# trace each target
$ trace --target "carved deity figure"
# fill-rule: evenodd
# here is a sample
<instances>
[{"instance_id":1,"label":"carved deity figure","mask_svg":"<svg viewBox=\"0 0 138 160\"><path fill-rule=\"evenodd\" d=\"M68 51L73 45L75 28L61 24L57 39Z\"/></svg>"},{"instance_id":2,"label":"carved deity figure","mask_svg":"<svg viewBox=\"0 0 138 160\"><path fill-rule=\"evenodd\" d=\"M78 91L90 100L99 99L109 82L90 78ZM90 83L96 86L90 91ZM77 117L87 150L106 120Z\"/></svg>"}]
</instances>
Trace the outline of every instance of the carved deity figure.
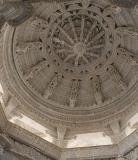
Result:
<instances>
[{"instance_id":1,"label":"carved deity figure","mask_svg":"<svg viewBox=\"0 0 138 160\"><path fill-rule=\"evenodd\" d=\"M128 87L127 86L123 79L122 75L120 73L114 64L111 64L108 69L108 73L109 72L111 76L110 77L113 82L118 85L124 90Z\"/></svg>"},{"instance_id":2,"label":"carved deity figure","mask_svg":"<svg viewBox=\"0 0 138 160\"><path fill-rule=\"evenodd\" d=\"M73 107L75 106L78 95L78 93L80 85L80 81L78 80L72 80L70 92L70 106Z\"/></svg>"},{"instance_id":3,"label":"carved deity figure","mask_svg":"<svg viewBox=\"0 0 138 160\"><path fill-rule=\"evenodd\" d=\"M48 86L44 93L44 98L48 99L53 93L54 91L58 86L61 82L63 78L64 77L60 74L56 74L52 79L48 85Z\"/></svg>"},{"instance_id":4,"label":"carved deity figure","mask_svg":"<svg viewBox=\"0 0 138 160\"><path fill-rule=\"evenodd\" d=\"M47 61L45 60L46 59L42 60L32 67L29 73L25 74L24 77L26 80L31 79L36 75L44 68L48 65Z\"/></svg>"},{"instance_id":5,"label":"carved deity figure","mask_svg":"<svg viewBox=\"0 0 138 160\"><path fill-rule=\"evenodd\" d=\"M93 79L92 83L93 83L94 96L97 104L101 104L103 101L103 97L101 88L101 84L99 76L95 76Z\"/></svg>"}]
</instances>

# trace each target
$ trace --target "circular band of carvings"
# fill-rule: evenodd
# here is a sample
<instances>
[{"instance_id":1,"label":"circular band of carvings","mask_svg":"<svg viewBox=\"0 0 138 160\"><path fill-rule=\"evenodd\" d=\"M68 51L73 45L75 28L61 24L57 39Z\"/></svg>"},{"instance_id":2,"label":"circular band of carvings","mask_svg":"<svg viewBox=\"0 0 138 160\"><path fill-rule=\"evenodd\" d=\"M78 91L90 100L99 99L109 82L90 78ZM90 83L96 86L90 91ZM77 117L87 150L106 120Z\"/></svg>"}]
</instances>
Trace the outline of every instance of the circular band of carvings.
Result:
<instances>
[{"instance_id":1,"label":"circular band of carvings","mask_svg":"<svg viewBox=\"0 0 138 160\"><path fill-rule=\"evenodd\" d=\"M84 126L84 124L91 124L104 122L107 123L109 119L117 118L121 118L130 108L137 100L138 87L137 81L130 89L129 87L126 93L125 91L117 97L113 98L113 99L101 104L87 107L85 109L81 108L72 108L61 105L49 103L49 101L44 101L42 96L38 94L39 93L32 88L27 84L26 80L22 78L22 74L18 72L17 67L14 61L16 57L13 56L14 48L13 42L14 40L14 35L17 29L9 26L8 26L4 36L3 57L3 62L4 71L8 85L8 87L12 94L21 102L22 108L28 107L28 111L29 110L37 116L38 112L46 120L53 124L57 124L61 123L71 127ZM61 24L63 25L58 34L58 36L55 33L56 27L60 28L59 27L60 22L55 25L54 31L50 31L51 25L55 24L56 19L49 27L49 32L53 34L48 35L51 41L46 46L51 48L51 53L55 46L58 41L58 37L63 38L65 40L60 34L66 30L66 26L63 31L63 27L66 23ZM73 53L76 57L83 57L86 50L86 43L85 45L82 37L82 41L78 41L73 43L72 47ZM114 25L108 16L103 18L108 22L110 20L109 26L111 32L114 40L111 52L112 60L114 56L114 51L118 44L114 30ZM87 67L87 63L84 63L84 59L81 61L73 62L73 66L75 74L79 74L80 70L81 70L81 66ZM101 70L102 73L107 67L111 64L110 57L109 60L105 61L104 65ZM62 73L67 66L72 64L72 61L63 61ZM57 56L60 61L63 59L59 56L58 56L56 51L53 51L53 54ZM66 15L65 21L70 19L70 15ZM91 22L87 16L83 12L83 16ZM116 71L112 67L111 70L115 75ZM83 17L77 19L83 23ZM75 90L71 99L73 103L74 94ZM103 53L104 57L102 59L108 56ZM71 20L72 22L74 14L72 15ZM100 27L103 32L104 28ZM94 22L94 18L92 18L92 22ZM100 24L100 20L96 22ZM97 62L95 60L92 64ZM99 99L99 96L95 98ZM73 76L72 72L70 75ZM67 33L69 32L67 28ZM102 44L104 41L102 39ZM82 80L84 75L82 75ZM98 80L96 78L96 83ZM103 16L102 14L99 16ZM108 35L108 37L112 37ZM111 41L107 37L108 40ZM53 42L53 38L55 42ZM76 67L78 68L76 71ZM99 71L100 74L100 68Z\"/></svg>"}]
</instances>

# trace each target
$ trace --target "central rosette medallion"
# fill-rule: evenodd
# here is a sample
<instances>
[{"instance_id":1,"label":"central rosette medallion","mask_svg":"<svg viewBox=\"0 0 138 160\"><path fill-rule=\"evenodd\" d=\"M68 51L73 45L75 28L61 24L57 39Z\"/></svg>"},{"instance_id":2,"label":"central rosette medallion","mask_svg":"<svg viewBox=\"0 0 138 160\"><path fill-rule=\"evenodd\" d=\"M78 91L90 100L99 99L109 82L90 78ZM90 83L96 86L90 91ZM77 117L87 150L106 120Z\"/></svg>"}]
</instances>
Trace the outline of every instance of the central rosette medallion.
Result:
<instances>
[{"instance_id":1,"label":"central rosette medallion","mask_svg":"<svg viewBox=\"0 0 138 160\"><path fill-rule=\"evenodd\" d=\"M50 55L55 58L55 64L61 64L62 62L62 66L63 72L68 72L73 73L79 75L85 72L85 73L89 73L89 70L95 69L96 65L98 65L100 59L104 56L110 52L112 44L111 43L110 38L113 38L112 37L108 31L109 27L107 22L101 19L103 18L98 15L98 14L91 11L80 9L77 10L69 11L66 10L66 14L63 14L63 15L56 18L56 19L51 25L48 31L48 38L52 39L51 40L48 44L48 50ZM52 26L54 26L53 28L52 30Z\"/></svg>"}]
</instances>

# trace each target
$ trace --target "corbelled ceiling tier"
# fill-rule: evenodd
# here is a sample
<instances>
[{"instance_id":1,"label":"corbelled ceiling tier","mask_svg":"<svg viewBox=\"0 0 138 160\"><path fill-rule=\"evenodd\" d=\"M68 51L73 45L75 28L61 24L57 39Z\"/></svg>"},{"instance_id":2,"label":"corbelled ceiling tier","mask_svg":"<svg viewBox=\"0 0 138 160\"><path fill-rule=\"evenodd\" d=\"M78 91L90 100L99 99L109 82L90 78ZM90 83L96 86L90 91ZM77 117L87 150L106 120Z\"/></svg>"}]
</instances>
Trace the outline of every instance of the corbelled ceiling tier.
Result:
<instances>
[{"instance_id":1,"label":"corbelled ceiling tier","mask_svg":"<svg viewBox=\"0 0 138 160\"><path fill-rule=\"evenodd\" d=\"M35 14L28 21L17 27L5 26L6 33L3 36L3 50L4 82L8 78L8 85L6 81L10 93L19 100L19 107L22 111L27 113L40 119L46 120L54 125L65 125L69 127L82 127L93 126L92 124L98 124L109 123L109 119L121 119L122 115L129 112L137 99L138 89L136 69L137 70L137 45L127 45L133 42L137 43L138 32L133 25L126 24L120 17L123 19L122 9L118 7L108 5L108 3L101 3L96 1L84 0L77 0L61 3L48 3L42 2L33 4Z\"/></svg>"}]
</instances>

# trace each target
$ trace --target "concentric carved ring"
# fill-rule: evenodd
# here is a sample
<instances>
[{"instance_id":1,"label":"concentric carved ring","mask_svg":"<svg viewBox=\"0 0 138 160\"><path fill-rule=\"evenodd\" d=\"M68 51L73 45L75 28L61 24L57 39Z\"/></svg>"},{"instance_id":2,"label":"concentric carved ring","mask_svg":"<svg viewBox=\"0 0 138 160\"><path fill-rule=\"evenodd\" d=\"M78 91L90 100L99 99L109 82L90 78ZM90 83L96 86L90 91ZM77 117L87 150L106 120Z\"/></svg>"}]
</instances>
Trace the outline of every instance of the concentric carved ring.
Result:
<instances>
[{"instance_id":1,"label":"concentric carved ring","mask_svg":"<svg viewBox=\"0 0 138 160\"><path fill-rule=\"evenodd\" d=\"M112 52L113 46L115 41L114 33L111 32L114 27L115 26L108 23L112 21L111 19L104 16L100 10L91 4L86 7L83 3L76 3L76 8L72 7L72 4L63 6L54 15L59 15L55 17L57 18L52 17L54 20L49 24L49 28L47 36L47 41L50 41L47 45L47 49L51 57L55 59L55 64L62 64L64 72L68 72L78 74L87 73L91 73L97 66L101 59L106 61L106 55Z\"/></svg>"},{"instance_id":2,"label":"concentric carved ring","mask_svg":"<svg viewBox=\"0 0 138 160\"><path fill-rule=\"evenodd\" d=\"M8 42L4 47L4 60L6 71L10 80L11 88L15 89L20 100L27 102L29 105L25 105L22 108L27 106L29 109L23 109L27 112L30 109L35 115L34 110L37 109L44 114L45 119L50 119L53 123L57 122L59 125L59 121L70 126L84 126L88 121L90 125L96 121L107 120L115 114L119 117L123 111L128 108L126 104L130 103L130 98L134 99L133 91L138 89L135 76L132 65L137 65L137 60L132 52L120 43L121 35L126 33L126 36L133 37L138 35L131 27L118 26L110 11L113 7L105 8L99 4L84 0L80 0L57 4L49 14L46 9L40 12L45 4L44 2L38 6L38 12L36 16L31 18L25 23L15 29L7 27L7 31L5 40ZM29 108L30 105L33 109Z\"/></svg>"}]
</instances>

